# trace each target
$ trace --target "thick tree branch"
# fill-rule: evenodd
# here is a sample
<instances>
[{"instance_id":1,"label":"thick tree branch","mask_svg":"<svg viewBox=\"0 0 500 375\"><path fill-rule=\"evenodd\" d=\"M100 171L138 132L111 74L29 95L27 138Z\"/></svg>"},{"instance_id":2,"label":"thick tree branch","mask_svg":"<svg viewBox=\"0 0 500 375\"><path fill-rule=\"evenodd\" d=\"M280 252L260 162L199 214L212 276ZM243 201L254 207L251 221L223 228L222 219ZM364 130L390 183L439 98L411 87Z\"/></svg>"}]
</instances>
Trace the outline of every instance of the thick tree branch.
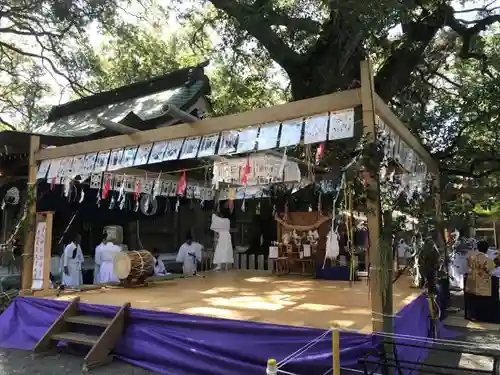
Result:
<instances>
[{"instance_id":1,"label":"thick tree branch","mask_svg":"<svg viewBox=\"0 0 500 375\"><path fill-rule=\"evenodd\" d=\"M53 72L65 79L76 88L78 93L78 89L83 90L83 92L88 91L87 89L78 83L73 81L70 77L59 69L51 59L43 55L43 52L45 49L43 45L39 45L42 47L42 54L38 54L25 51L18 47L8 43L0 41L0 50L4 51L9 50L19 55L31 58L38 59L43 63L48 63Z\"/></svg>"},{"instance_id":2,"label":"thick tree branch","mask_svg":"<svg viewBox=\"0 0 500 375\"><path fill-rule=\"evenodd\" d=\"M411 74L421 62L425 51L434 38L436 34L443 26L446 20L446 8L440 7L430 14L424 12L419 20L405 24L403 28L406 32L400 40L392 43L390 55L385 61L378 73L375 79L376 90L382 99L387 102L395 95L408 85L411 79Z\"/></svg>"},{"instance_id":3,"label":"thick tree branch","mask_svg":"<svg viewBox=\"0 0 500 375\"><path fill-rule=\"evenodd\" d=\"M242 4L235 0L209 0L216 8L223 11L237 21L242 29L247 31L252 36L258 40L268 51L272 59L282 66L288 72L292 71L298 61L300 56L295 52L271 29L272 23L268 20L262 17L258 10L249 5Z\"/></svg>"},{"instance_id":4,"label":"thick tree branch","mask_svg":"<svg viewBox=\"0 0 500 375\"><path fill-rule=\"evenodd\" d=\"M290 17L284 14L273 10L266 11L266 16L264 17L270 24L278 26L285 26L288 30L292 31L299 30L305 31L311 34L316 34L320 33L322 27L320 23L310 19L294 17Z\"/></svg>"},{"instance_id":5,"label":"thick tree branch","mask_svg":"<svg viewBox=\"0 0 500 375\"><path fill-rule=\"evenodd\" d=\"M483 18L475 22L474 26L468 27L456 19L454 14L454 10L451 6L447 6L447 12L446 25L456 32L462 38L462 47L459 56L465 59L470 58L475 59L481 62L483 72L487 72L488 62L487 55L481 52L476 52L472 50L472 46L473 38L478 35L481 31L485 31L488 26L500 21L500 15L491 15Z\"/></svg>"},{"instance_id":6,"label":"thick tree branch","mask_svg":"<svg viewBox=\"0 0 500 375\"><path fill-rule=\"evenodd\" d=\"M5 120L1 117L0 118L0 126L6 127L10 129L11 130L17 130L16 127L9 122Z\"/></svg>"}]
</instances>

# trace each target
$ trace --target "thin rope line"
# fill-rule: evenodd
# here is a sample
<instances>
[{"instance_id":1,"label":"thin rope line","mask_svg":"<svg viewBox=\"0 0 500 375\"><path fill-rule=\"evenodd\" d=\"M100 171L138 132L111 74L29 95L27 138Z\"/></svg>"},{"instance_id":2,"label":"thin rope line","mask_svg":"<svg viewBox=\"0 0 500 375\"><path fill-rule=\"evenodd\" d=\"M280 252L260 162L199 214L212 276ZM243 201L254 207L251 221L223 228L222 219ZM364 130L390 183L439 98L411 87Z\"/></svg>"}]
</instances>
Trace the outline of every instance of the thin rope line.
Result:
<instances>
[{"instance_id":1,"label":"thin rope line","mask_svg":"<svg viewBox=\"0 0 500 375\"><path fill-rule=\"evenodd\" d=\"M410 335L391 333L377 332L373 332L372 335L384 337L405 339L405 340L422 342L433 343L446 344L459 346L470 347L472 343L470 342L462 341L458 340L438 339ZM341 329L335 328L340 332L355 333L359 334L359 331L353 329L343 328L339 328ZM476 345L477 347L481 347L480 345ZM481 346L486 347L487 345Z\"/></svg>"},{"instance_id":2,"label":"thin rope line","mask_svg":"<svg viewBox=\"0 0 500 375\"><path fill-rule=\"evenodd\" d=\"M278 363L278 369L285 365L287 363L299 356L316 344L329 334L332 330L332 329L326 331L319 336L314 339L297 350Z\"/></svg>"},{"instance_id":3,"label":"thin rope line","mask_svg":"<svg viewBox=\"0 0 500 375\"><path fill-rule=\"evenodd\" d=\"M341 370L354 372L359 373L364 373L364 371L362 370L352 368L340 367ZM277 373L288 375L299 375L299 374L279 369L278 368ZM333 371L333 368L330 368L325 372L321 375L326 375ZM372 375L381 375L383 374L377 373L372 373Z\"/></svg>"}]
</instances>

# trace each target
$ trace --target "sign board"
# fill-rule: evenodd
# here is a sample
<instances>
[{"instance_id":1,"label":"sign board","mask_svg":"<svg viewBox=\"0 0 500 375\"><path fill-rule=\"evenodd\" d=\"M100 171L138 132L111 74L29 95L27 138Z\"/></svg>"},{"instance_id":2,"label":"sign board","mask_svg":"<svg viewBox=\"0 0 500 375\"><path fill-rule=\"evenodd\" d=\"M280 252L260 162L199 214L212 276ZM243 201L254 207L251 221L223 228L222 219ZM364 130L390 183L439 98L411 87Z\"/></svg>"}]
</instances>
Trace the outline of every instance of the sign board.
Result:
<instances>
[{"instance_id":1,"label":"sign board","mask_svg":"<svg viewBox=\"0 0 500 375\"><path fill-rule=\"evenodd\" d=\"M43 290L48 290L50 286L50 268L51 260L52 230L53 212L39 213L37 216L33 260L32 287L30 288L34 291Z\"/></svg>"}]
</instances>

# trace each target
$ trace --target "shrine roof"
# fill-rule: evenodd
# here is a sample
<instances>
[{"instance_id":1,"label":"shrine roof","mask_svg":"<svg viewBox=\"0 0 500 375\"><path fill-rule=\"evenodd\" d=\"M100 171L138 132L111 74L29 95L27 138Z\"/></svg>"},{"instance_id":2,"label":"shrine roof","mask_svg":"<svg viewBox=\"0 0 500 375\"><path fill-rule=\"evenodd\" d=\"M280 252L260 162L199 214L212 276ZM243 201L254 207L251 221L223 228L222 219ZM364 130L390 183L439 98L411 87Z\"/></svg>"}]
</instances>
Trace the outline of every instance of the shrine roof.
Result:
<instances>
[{"instance_id":1,"label":"shrine roof","mask_svg":"<svg viewBox=\"0 0 500 375\"><path fill-rule=\"evenodd\" d=\"M173 105L183 110L188 110L200 97L210 93L209 81L205 74L203 69L209 62L205 62L197 66L184 68L146 81L137 82L108 91L102 92L53 107L50 112L46 123L35 129L33 133L65 137L83 137L103 132L104 128L97 124L97 117L134 127L140 130L147 130L174 120L169 116L164 114L161 108L166 103ZM102 133L98 138L110 135ZM72 139L66 143L72 143L76 140Z\"/></svg>"},{"instance_id":2,"label":"shrine roof","mask_svg":"<svg viewBox=\"0 0 500 375\"><path fill-rule=\"evenodd\" d=\"M115 131L107 130L97 124L97 117L116 122L142 130L148 130L163 125L178 122L161 111L161 106L167 103L173 105L182 110L189 111L199 98L203 98L210 93L210 86L208 78L204 73L206 62L197 66L184 68L146 81L137 82L132 84L72 101L52 108L47 119L46 123L34 129L32 133L6 130L0 132L0 161L9 161L15 154L24 159L29 151L29 136L34 135L39 135L42 148L48 146L60 146L117 135Z\"/></svg>"}]
</instances>

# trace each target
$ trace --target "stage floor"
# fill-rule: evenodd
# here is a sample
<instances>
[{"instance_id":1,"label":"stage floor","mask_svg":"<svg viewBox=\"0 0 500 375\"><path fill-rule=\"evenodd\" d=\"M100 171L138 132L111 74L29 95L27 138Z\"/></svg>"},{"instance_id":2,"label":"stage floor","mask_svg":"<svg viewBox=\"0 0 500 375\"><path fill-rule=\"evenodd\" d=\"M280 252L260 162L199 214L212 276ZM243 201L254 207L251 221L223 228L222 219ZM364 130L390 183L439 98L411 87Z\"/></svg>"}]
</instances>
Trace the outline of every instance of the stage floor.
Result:
<instances>
[{"instance_id":1,"label":"stage floor","mask_svg":"<svg viewBox=\"0 0 500 375\"><path fill-rule=\"evenodd\" d=\"M204 273L205 278L196 277L151 283L146 287L132 289L116 288L104 288L74 293L67 293L58 297L45 297L58 300L70 300L79 294L83 303L120 306L126 302L131 302L133 308L152 310L267 323L322 328L328 328L333 324L367 333L372 332L370 297L366 280L351 283L344 281L327 281L288 276L275 276L260 271L230 271L217 273L213 272ZM403 279L394 284L393 298L395 312L399 311L421 294L421 290L409 288L409 280Z\"/></svg>"}]
</instances>

